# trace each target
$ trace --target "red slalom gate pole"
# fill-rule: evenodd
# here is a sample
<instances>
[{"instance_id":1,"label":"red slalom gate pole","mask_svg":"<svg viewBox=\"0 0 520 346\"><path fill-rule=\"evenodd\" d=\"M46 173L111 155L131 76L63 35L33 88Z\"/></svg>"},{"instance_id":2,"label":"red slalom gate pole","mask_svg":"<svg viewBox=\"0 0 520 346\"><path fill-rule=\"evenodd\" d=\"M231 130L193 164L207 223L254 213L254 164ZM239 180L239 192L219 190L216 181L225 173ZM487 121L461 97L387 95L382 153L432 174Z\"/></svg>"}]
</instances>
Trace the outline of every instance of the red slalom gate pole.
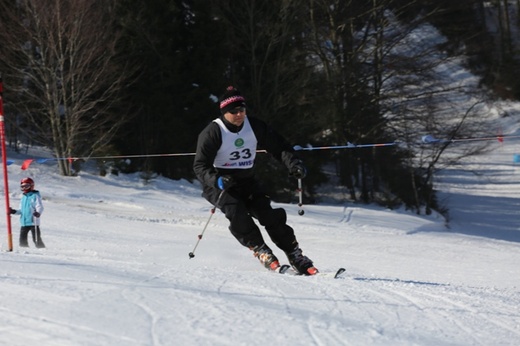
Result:
<instances>
[{"instance_id":1,"label":"red slalom gate pole","mask_svg":"<svg viewBox=\"0 0 520 346\"><path fill-rule=\"evenodd\" d=\"M9 201L8 177L7 168L7 155L5 142L5 123L3 105L3 81L0 75L0 136L2 155L3 174L4 180L4 188L6 212L7 235L8 237L8 251L13 251L12 231L11 226L10 206Z\"/></svg>"}]
</instances>

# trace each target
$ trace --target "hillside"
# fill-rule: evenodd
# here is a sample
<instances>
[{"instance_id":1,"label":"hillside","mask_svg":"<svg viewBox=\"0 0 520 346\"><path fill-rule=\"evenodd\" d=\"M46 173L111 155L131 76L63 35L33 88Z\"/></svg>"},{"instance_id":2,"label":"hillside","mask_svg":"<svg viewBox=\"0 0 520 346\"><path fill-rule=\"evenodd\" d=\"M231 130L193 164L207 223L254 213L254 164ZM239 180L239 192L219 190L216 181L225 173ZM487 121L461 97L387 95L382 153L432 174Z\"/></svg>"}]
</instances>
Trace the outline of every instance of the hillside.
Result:
<instances>
[{"instance_id":1,"label":"hillside","mask_svg":"<svg viewBox=\"0 0 520 346\"><path fill-rule=\"evenodd\" d=\"M391 211L363 205L308 205L304 216L298 216L296 205L278 205L287 209L290 223L295 228L303 249L324 274L317 277L300 277L266 272L248 250L240 246L229 234L224 216L219 211L214 215L193 259L187 258L209 216L209 204L201 198L199 185L159 178L145 186L136 175L99 177L85 172L74 178L58 176L51 164L33 164L27 172L20 169L21 157L14 156L15 163L9 167L11 201L15 206L19 199L18 180L25 175L33 176L43 196L46 210L42 218L43 238L48 248L23 250L17 247L18 220L13 217L15 251L6 253L5 235L2 241L1 310L2 341L11 345L264 345L267 339L273 345L515 345L520 343L519 287L520 239L516 223L520 177L511 159L515 146L508 142L486 155L444 173L440 186L451 202L451 228L447 230L441 217L418 217L403 210ZM333 280L329 274L341 265L348 270L342 279ZM5 219L0 224L5 231Z\"/></svg>"}]
</instances>

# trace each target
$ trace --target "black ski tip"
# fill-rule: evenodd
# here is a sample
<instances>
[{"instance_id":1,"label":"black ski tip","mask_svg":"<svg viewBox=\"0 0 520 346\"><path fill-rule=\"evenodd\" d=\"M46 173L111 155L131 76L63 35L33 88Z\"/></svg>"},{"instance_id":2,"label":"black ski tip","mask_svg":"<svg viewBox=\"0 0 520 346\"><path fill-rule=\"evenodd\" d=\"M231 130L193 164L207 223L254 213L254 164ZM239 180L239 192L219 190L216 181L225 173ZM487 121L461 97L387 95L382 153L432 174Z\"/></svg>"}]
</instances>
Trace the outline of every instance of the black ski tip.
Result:
<instances>
[{"instance_id":1,"label":"black ski tip","mask_svg":"<svg viewBox=\"0 0 520 346\"><path fill-rule=\"evenodd\" d=\"M278 273L283 274L285 274L286 273L289 268L290 270L290 266L286 264L282 265L281 265L278 270Z\"/></svg>"},{"instance_id":2,"label":"black ski tip","mask_svg":"<svg viewBox=\"0 0 520 346\"><path fill-rule=\"evenodd\" d=\"M335 279L339 278L346 270L345 268L339 268L334 276Z\"/></svg>"}]
</instances>

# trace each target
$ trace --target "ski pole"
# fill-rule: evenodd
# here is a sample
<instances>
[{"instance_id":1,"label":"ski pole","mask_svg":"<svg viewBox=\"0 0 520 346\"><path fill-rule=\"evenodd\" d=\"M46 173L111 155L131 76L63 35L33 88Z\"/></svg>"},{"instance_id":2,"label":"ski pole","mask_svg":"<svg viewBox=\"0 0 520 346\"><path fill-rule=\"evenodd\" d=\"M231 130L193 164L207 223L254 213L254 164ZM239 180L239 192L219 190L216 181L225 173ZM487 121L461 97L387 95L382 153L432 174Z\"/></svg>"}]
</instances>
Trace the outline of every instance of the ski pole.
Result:
<instances>
[{"instance_id":1,"label":"ski pole","mask_svg":"<svg viewBox=\"0 0 520 346\"><path fill-rule=\"evenodd\" d=\"M299 201L298 205L300 209L299 208L298 213L300 216L304 215L304 210L302 209L303 205L303 193L302 184L302 180L300 177L298 180L298 188L297 190L299 194Z\"/></svg>"},{"instance_id":2,"label":"ski pole","mask_svg":"<svg viewBox=\"0 0 520 346\"><path fill-rule=\"evenodd\" d=\"M192 252L189 253L189 257L190 259L195 257L195 251L199 244L212 217L215 212L218 205L225 191L226 190L222 190L219 195L217 201L213 207L210 211L210 215L202 231L198 236L197 242L196 243L192 251Z\"/></svg>"}]
</instances>

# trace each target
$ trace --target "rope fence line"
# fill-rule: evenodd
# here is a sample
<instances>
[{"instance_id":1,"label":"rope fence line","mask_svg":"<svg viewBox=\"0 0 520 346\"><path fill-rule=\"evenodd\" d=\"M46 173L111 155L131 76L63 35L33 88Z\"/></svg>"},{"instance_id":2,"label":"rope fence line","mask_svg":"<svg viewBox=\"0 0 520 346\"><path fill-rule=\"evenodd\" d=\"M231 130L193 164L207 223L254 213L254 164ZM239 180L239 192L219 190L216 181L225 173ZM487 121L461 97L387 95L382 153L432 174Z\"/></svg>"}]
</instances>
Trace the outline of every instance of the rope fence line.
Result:
<instances>
[{"instance_id":1,"label":"rope fence line","mask_svg":"<svg viewBox=\"0 0 520 346\"><path fill-rule=\"evenodd\" d=\"M142 158L165 157L178 157L195 156L195 152L189 152L185 153L146 154L124 155L100 156L70 157L48 158L41 158L25 159L21 166L21 170L26 170L34 162L42 164L51 161L67 160L71 163L78 160L106 160L125 159ZM430 145L456 143L497 140L498 142L503 143L505 139L509 139L520 138L520 135L503 135L484 137L463 138L455 139L438 139L431 135L426 135L422 137L420 142L413 144L424 145ZM317 147L309 146L304 147L297 145L293 147L295 151L337 150L345 149L349 149L386 147L406 144L406 142L398 141L393 142L362 144L354 144L349 142L345 145L319 146ZM15 160L6 160L7 165L15 164ZM266 150L257 150L257 153L266 153Z\"/></svg>"}]
</instances>

